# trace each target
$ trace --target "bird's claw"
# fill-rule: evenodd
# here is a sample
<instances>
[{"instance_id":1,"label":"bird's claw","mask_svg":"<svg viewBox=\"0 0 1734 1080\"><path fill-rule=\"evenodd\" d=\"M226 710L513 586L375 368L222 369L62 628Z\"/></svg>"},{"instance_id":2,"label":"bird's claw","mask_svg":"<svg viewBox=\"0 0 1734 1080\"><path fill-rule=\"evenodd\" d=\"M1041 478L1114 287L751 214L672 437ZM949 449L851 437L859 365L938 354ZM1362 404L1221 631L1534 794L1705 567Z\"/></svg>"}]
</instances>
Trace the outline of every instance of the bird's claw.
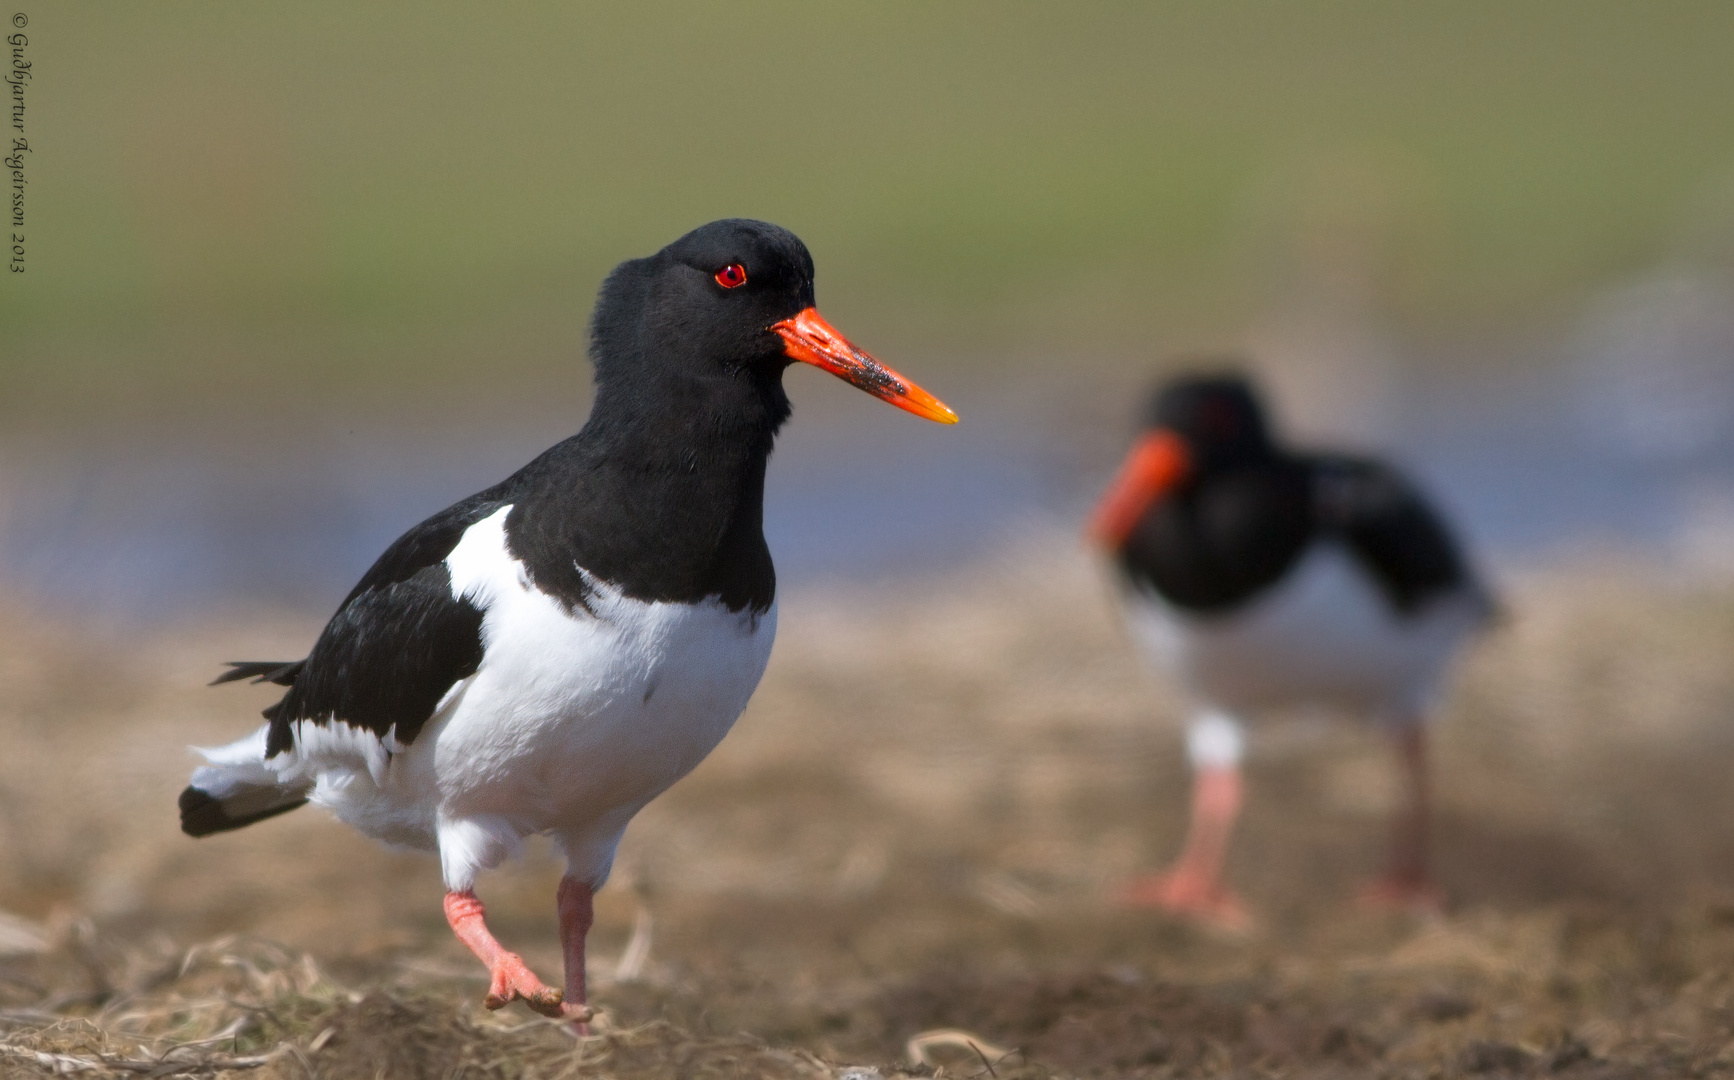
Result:
<instances>
[{"instance_id":1,"label":"bird's claw","mask_svg":"<svg viewBox=\"0 0 1734 1080\"><path fill-rule=\"evenodd\" d=\"M502 995L491 992L484 998L484 1006L491 1011L500 1009L515 1001L521 1000L533 1011L550 1018L560 1019L566 1016L562 1002L563 993L560 989L545 988L539 991L531 991L527 993L513 989Z\"/></svg>"},{"instance_id":2,"label":"bird's claw","mask_svg":"<svg viewBox=\"0 0 1734 1080\"><path fill-rule=\"evenodd\" d=\"M584 1004L563 1004L562 1009L562 1017L567 1020L580 1025L585 1024L594 1019L597 1011L591 1006Z\"/></svg>"},{"instance_id":3,"label":"bird's claw","mask_svg":"<svg viewBox=\"0 0 1734 1080\"><path fill-rule=\"evenodd\" d=\"M1121 890L1117 898L1121 904L1132 907L1154 908L1217 930L1238 934L1249 932L1253 927L1253 920L1238 895L1216 882L1182 869L1135 879Z\"/></svg>"},{"instance_id":4,"label":"bird's claw","mask_svg":"<svg viewBox=\"0 0 1734 1080\"><path fill-rule=\"evenodd\" d=\"M557 1019L566 1017L562 990L544 985L516 956L507 954L493 971L490 989L483 1001L484 1007L493 1012L521 999L532 1010L544 1016Z\"/></svg>"},{"instance_id":5,"label":"bird's claw","mask_svg":"<svg viewBox=\"0 0 1734 1080\"><path fill-rule=\"evenodd\" d=\"M1406 913L1425 917L1442 915L1446 910L1447 899L1442 889L1429 878L1406 874L1391 874L1368 883L1357 894L1357 905L1364 910Z\"/></svg>"}]
</instances>

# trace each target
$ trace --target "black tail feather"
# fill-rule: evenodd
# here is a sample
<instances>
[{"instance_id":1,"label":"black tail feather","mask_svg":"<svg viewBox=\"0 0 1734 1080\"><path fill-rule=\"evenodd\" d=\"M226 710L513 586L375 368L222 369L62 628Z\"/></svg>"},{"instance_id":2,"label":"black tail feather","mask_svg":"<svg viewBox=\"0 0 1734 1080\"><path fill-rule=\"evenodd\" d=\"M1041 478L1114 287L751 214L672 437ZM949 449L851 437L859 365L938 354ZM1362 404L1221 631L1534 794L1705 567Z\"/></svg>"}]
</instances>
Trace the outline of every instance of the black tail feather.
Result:
<instances>
[{"instance_id":1,"label":"black tail feather","mask_svg":"<svg viewBox=\"0 0 1734 1080\"><path fill-rule=\"evenodd\" d=\"M291 662L271 661L227 662L230 670L220 675L208 685L217 685L251 678L255 684L269 682L284 686L290 686L306 663L305 659Z\"/></svg>"},{"instance_id":2,"label":"black tail feather","mask_svg":"<svg viewBox=\"0 0 1734 1080\"><path fill-rule=\"evenodd\" d=\"M188 786L178 797L182 831L191 837L204 837L215 833L237 829L300 807L308 801L307 797L290 795L288 801L233 814L223 801L196 787Z\"/></svg>"}]
</instances>

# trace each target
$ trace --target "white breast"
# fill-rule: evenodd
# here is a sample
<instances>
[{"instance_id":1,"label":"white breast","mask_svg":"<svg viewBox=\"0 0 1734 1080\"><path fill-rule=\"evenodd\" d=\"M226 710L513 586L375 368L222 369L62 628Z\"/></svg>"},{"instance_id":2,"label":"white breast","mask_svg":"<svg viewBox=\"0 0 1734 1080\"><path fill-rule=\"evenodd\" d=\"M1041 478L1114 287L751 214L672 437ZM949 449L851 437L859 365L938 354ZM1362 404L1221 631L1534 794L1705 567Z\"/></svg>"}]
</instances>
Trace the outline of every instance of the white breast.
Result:
<instances>
[{"instance_id":1,"label":"white breast","mask_svg":"<svg viewBox=\"0 0 1734 1080\"><path fill-rule=\"evenodd\" d=\"M384 785L328 802L343 817L369 833L402 842L405 823L424 847L437 841L450 888L466 888L479 869L493 866L529 834L549 831L561 839L576 871L602 883L628 819L697 764L719 743L742 711L766 668L775 631L776 613L731 612L715 599L694 604L640 602L597 580L588 607L569 610L530 583L524 567L506 550L505 508L469 529L447 560L454 592L483 607L484 660L475 674L452 688L416 741L394 758Z\"/></svg>"},{"instance_id":2,"label":"white breast","mask_svg":"<svg viewBox=\"0 0 1734 1080\"><path fill-rule=\"evenodd\" d=\"M1473 597L1455 594L1441 597L1413 613L1399 613L1390 605L1362 566L1337 543L1317 543L1279 583L1247 605L1226 613L1200 614L1180 609L1143 590L1130 595L1126 607L1127 626L1149 656L1202 704L1240 714L1293 705L1330 704L1396 719L1415 718L1427 709L1450 660L1463 640L1486 617Z\"/></svg>"}]
</instances>

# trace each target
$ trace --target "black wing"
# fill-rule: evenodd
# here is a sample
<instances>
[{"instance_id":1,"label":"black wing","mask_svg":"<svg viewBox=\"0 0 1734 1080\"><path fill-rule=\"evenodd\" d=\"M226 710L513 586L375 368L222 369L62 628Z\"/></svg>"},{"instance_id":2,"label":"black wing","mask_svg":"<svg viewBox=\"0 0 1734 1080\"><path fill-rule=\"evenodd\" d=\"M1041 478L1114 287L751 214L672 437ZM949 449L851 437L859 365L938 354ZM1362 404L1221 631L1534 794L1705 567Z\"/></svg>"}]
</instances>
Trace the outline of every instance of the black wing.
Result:
<instances>
[{"instance_id":1,"label":"black wing","mask_svg":"<svg viewBox=\"0 0 1734 1080\"><path fill-rule=\"evenodd\" d=\"M1323 455L1313 459L1315 506L1319 527L1337 533L1373 576L1397 610L1410 613L1438 595L1469 590L1491 606L1491 600L1469 568L1463 552L1443 520L1408 479L1384 463L1349 456Z\"/></svg>"},{"instance_id":2,"label":"black wing","mask_svg":"<svg viewBox=\"0 0 1734 1080\"><path fill-rule=\"evenodd\" d=\"M335 719L368 730L382 738L394 731L399 743L411 743L451 685L474 673L480 664L482 611L469 601L453 598L449 573L444 562L469 527L507 504L498 487L459 502L408 531L385 551L344 600L305 659L294 662L233 662L217 683L247 678L289 686L286 695L263 713L271 721L266 750L268 757L293 748L295 722L325 723Z\"/></svg>"}]
</instances>

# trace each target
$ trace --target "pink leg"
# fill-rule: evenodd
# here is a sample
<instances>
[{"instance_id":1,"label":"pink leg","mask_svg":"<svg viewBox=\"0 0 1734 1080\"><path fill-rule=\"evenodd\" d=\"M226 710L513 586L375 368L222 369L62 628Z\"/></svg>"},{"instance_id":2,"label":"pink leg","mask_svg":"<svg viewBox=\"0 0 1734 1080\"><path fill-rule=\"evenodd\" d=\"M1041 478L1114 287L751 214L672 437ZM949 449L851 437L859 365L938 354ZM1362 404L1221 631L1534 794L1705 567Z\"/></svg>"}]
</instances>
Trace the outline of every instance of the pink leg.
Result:
<instances>
[{"instance_id":1,"label":"pink leg","mask_svg":"<svg viewBox=\"0 0 1734 1080\"><path fill-rule=\"evenodd\" d=\"M1393 823L1390 859L1385 873L1361 891L1360 900L1364 906L1427 912L1441 911L1444 905L1444 895L1432 878L1430 866L1431 801L1426 730L1418 724L1409 724L1397 729L1395 747L1404 779L1407 802L1398 812Z\"/></svg>"},{"instance_id":2,"label":"pink leg","mask_svg":"<svg viewBox=\"0 0 1734 1080\"><path fill-rule=\"evenodd\" d=\"M588 1034L587 1022L594 1014L587 1004L586 981L586 939L593 923L593 888L568 876L562 878L557 895L560 932L565 964L565 1015L575 1023L580 1034Z\"/></svg>"},{"instance_id":3,"label":"pink leg","mask_svg":"<svg viewBox=\"0 0 1734 1080\"><path fill-rule=\"evenodd\" d=\"M1246 929L1251 922L1240 899L1220 882L1229 841L1244 799L1243 779L1237 766L1198 768L1194 780L1192 807L1187 836L1180 857L1168 871L1133 880L1121 894L1122 901L1131 905L1155 907L1229 929Z\"/></svg>"},{"instance_id":4,"label":"pink leg","mask_svg":"<svg viewBox=\"0 0 1734 1080\"><path fill-rule=\"evenodd\" d=\"M563 1016L561 991L546 986L525 965L519 956L504 949L490 933L485 923L483 905L471 890L446 893L444 904L446 916L455 934L488 967L491 977L490 989L484 1000L485 1007L494 1011L516 1000L523 1000L533 1011L555 1018Z\"/></svg>"}]
</instances>

